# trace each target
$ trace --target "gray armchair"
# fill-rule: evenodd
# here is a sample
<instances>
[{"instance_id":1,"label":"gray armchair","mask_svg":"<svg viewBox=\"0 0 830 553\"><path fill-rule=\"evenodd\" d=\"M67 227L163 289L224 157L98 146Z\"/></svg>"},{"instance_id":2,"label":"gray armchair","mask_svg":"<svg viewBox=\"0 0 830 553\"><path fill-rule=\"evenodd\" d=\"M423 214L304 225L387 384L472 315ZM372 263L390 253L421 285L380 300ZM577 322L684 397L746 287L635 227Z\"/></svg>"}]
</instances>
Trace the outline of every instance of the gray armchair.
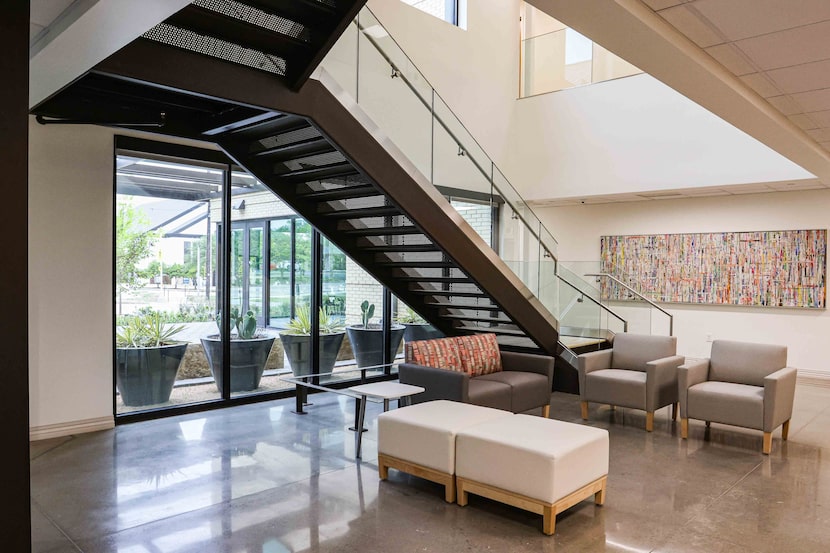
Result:
<instances>
[{"instance_id":1,"label":"gray armchair","mask_svg":"<svg viewBox=\"0 0 830 553\"><path fill-rule=\"evenodd\" d=\"M705 420L708 427L711 421L763 431L763 454L770 454L772 433L778 426L782 426L782 439L787 440L794 399L796 380L796 368L787 367L787 350L786 346L715 340L712 345L711 358L691 361L679 367L678 378L681 419L681 437L688 438L688 419Z\"/></svg>"},{"instance_id":2,"label":"gray armchair","mask_svg":"<svg viewBox=\"0 0 830 553\"><path fill-rule=\"evenodd\" d=\"M654 411L668 405L672 405L672 418L676 421L678 396L677 381L677 367L684 362L684 357L676 355L676 338L671 336L656 336L621 332L614 337L612 349L596 351L578 356L578 370L582 418L587 421L589 402L601 403L644 410L646 411L646 431L653 432Z\"/></svg>"}]
</instances>

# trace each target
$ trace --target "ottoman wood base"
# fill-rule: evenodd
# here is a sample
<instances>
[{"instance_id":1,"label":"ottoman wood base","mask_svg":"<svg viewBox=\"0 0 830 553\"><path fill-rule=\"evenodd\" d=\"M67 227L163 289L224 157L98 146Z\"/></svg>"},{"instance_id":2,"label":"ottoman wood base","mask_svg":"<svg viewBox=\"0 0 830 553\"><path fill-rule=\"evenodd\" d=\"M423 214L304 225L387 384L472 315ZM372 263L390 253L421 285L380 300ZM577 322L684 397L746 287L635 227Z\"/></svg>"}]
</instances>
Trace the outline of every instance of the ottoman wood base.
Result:
<instances>
[{"instance_id":1,"label":"ottoman wood base","mask_svg":"<svg viewBox=\"0 0 830 553\"><path fill-rule=\"evenodd\" d=\"M388 479L388 469L393 468L402 472L440 484L444 485L445 489L445 500L450 503L456 502L456 480L454 475L441 472L430 468L382 454L378 454L378 464L379 476L382 481Z\"/></svg>"},{"instance_id":2,"label":"ottoman wood base","mask_svg":"<svg viewBox=\"0 0 830 553\"><path fill-rule=\"evenodd\" d=\"M492 486L459 477L456 478L458 501L459 506L465 506L468 501L468 492L535 513L543 515L543 533L550 536L554 533L556 515L584 500L593 494L596 505L604 505L607 476L603 476L552 504Z\"/></svg>"}]
</instances>

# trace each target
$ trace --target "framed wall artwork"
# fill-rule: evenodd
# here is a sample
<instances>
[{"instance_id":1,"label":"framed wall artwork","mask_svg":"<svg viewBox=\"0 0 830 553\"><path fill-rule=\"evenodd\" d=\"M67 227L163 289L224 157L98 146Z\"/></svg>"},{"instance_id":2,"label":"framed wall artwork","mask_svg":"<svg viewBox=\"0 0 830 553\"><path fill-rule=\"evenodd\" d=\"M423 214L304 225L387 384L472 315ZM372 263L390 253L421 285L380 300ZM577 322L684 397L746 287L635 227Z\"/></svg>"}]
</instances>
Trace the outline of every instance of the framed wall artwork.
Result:
<instances>
[{"instance_id":1,"label":"framed wall artwork","mask_svg":"<svg viewBox=\"0 0 830 553\"><path fill-rule=\"evenodd\" d=\"M601 236L601 266L603 272L609 273L626 282L654 301L660 302L825 309L826 305L826 229L798 230L609 236ZM607 299L618 300L626 299L625 292L620 287L605 285L602 293Z\"/></svg>"}]
</instances>

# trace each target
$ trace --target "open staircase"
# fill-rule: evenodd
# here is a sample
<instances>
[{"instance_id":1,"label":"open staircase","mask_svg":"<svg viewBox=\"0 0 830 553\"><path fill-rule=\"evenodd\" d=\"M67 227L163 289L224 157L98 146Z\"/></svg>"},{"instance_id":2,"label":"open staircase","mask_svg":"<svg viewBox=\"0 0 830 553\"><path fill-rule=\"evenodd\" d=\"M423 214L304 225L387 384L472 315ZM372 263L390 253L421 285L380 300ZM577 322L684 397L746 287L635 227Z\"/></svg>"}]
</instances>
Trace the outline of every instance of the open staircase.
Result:
<instances>
[{"instance_id":1,"label":"open staircase","mask_svg":"<svg viewBox=\"0 0 830 553\"><path fill-rule=\"evenodd\" d=\"M74 121L145 130L217 143L239 166L244 167L374 277L446 335L494 332L503 346L556 355L569 352L558 341L558 324L553 315L436 189L383 134L352 99L324 73L308 81L308 77L366 1L326 0L197 0L97 66L34 110L41 120L70 123Z\"/></svg>"}]
</instances>

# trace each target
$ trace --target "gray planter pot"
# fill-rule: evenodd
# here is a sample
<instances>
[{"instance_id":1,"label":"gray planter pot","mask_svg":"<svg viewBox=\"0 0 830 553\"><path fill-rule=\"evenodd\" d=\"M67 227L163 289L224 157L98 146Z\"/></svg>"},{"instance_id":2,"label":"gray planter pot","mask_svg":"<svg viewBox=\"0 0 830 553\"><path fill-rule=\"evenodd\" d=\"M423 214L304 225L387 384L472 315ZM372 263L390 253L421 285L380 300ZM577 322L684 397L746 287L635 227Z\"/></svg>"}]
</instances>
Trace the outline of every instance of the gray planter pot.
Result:
<instances>
[{"instance_id":1,"label":"gray planter pot","mask_svg":"<svg viewBox=\"0 0 830 553\"><path fill-rule=\"evenodd\" d=\"M231 379L230 384L231 392L242 392L255 390L259 385L269 354L275 340L274 336L247 340L231 340L230 345L231 361L230 365ZM221 394L223 386L222 357L222 342L217 336L210 336L201 340L210 368L211 373Z\"/></svg>"},{"instance_id":2,"label":"gray planter pot","mask_svg":"<svg viewBox=\"0 0 830 553\"><path fill-rule=\"evenodd\" d=\"M315 371L312 365L310 357L311 335L305 335L281 333L280 338L290 366L294 375L299 376L321 373L329 373L333 370L345 333L341 332L338 333L320 335L320 352L319 369Z\"/></svg>"},{"instance_id":3,"label":"gray planter pot","mask_svg":"<svg viewBox=\"0 0 830 553\"><path fill-rule=\"evenodd\" d=\"M407 342L422 340L441 338L445 336L444 333L439 330L429 323L401 323L405 326L404 335L404 340Z\"/></svg>"},{"instance_id":4,"label":"gray planter pot","mask_svg":"<svg viewBox=\"0 0 830 553\"><path fill-rule=\"evenodd\" d=\"M365 328L361 325L351 325L346 328L358 368L369 367L383 364L383 332L380 325L369 325L369 328ZM391 328L391 340L389 354L389 359L393 360L403 338L404 324L393 324Z\"/></svg>"},{"instance_id":5,"label":"gray planter pot","mask_svg":"<svg viewBox=\"0 0 830 553\"><path fill-rule=\"evenodd\" d=\"M155 347L137 348L116 348L116 384L124 404L128 406L140 406L164 403L169 401L172 390L180 364L187 348L187 343Z\"/></svg>"}]
</instances>

